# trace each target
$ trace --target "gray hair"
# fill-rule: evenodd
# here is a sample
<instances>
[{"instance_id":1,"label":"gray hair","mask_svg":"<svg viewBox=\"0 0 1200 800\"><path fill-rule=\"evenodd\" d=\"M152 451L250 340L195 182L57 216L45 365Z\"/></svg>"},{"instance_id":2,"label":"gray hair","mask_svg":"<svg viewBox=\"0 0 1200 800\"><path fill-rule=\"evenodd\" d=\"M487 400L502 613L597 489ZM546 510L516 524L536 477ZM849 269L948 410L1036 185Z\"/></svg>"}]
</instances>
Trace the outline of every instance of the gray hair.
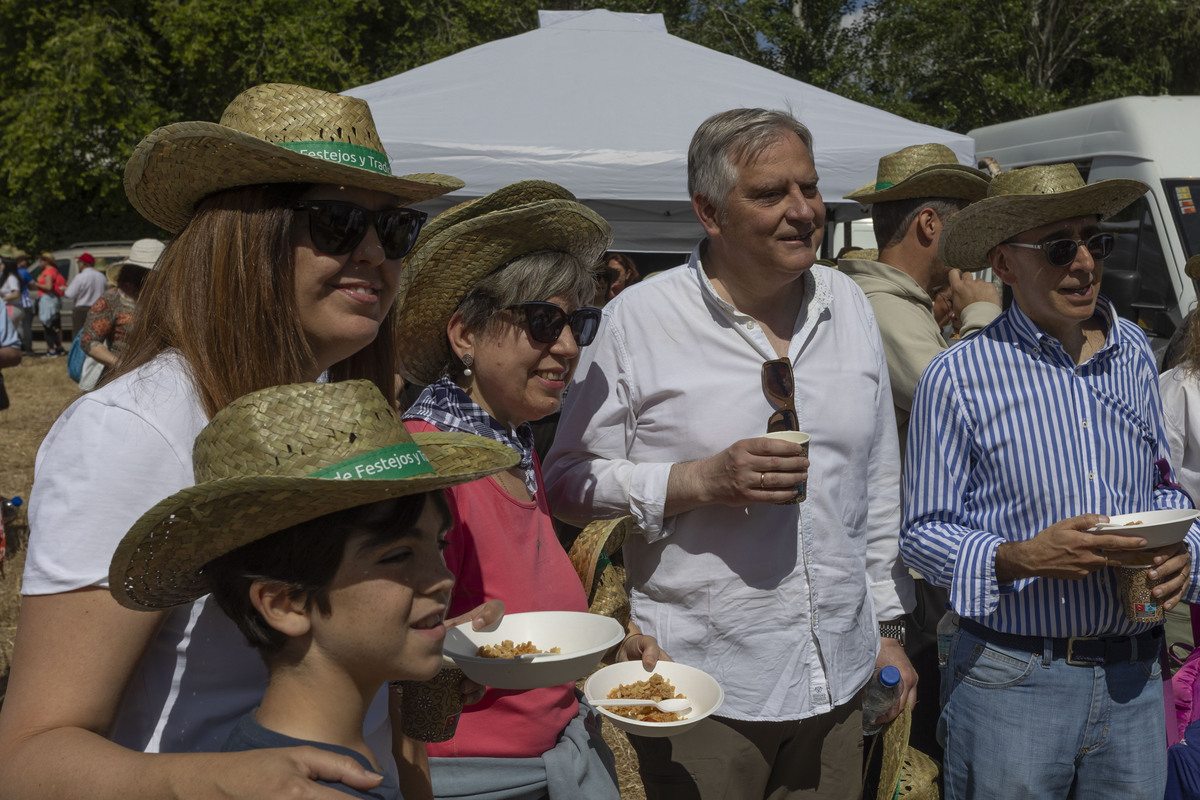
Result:
<instances>
[{"instance_id":1,"label":"gray hair","mask_svg":"<svg viewBox=\"0 0 1200 800\"><path fill-rule=\"evenodd\" d=\"M872 207L872 221L875 238L880 248L896 246L901 242L920 211L926 208L932 209L943 224L956 213L968 205L969 201L964 199L928 197L926 198L913 198L875 203Z\"/></svg>"},{"instance_id":2,"label":"gray hair","mask_svg":"<svg viewBox=\"0 0 1200 800\"><path fill-rule=\"evenodd\" d=\"M521 256L483 278L468 291L455 311L462 312L464 327L469 330L491 333L498 329L500 322L497 315L507 307L521 302L549 300L554 297L564 298L568 303L577 306L592 304L597 296L598 284L598 265L586 264L574 255L559 251L539 251ZM462 374L463 366L453 355L445 371L454 378Z\"/></svg>"},{"instance_id":3,"label":"gray hair","mask_svg":"<svg viewBox=\"0 0 1200 800\"><path fill-rule=\"evenodd\" d=\"M693 136L688 153L688 196L701 195L715 206L719 214L724 214L726 199L737 181L737 166L754 160L787 133L793 133L802 141L811 155L813 151L813 140L810 130L786 111L751 108L730 110L713 115L703 122Z\"/></svg>"}]
</instances>

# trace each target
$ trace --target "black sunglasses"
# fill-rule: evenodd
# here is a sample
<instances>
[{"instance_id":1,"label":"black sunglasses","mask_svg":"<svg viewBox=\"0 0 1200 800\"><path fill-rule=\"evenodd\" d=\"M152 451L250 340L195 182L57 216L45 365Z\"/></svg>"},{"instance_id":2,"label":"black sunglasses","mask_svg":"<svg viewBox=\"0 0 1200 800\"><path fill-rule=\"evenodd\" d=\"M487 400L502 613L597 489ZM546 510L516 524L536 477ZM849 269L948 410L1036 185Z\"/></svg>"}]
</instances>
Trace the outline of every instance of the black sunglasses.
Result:
<instances>
[{"instance_id":1,"label":"black sunglasses","mask_svg":"<svg viewBox=\"0 0 1200 800\"><path fill-rule=\"evenodd\" d=\"M317 249L329 255L341 255L352 252L363 239L369 227L374 226L386 257L391 260L401 258L411 250L428 214L409 208L394 208L372 211L347 202L330 200L312 200L298 202L294 208L308 212L310 238Z\"/></svg>"},{"instance_id":2,"label":"black sunglasses","mask_svg":"<svg viewBox=\"0 0 1200 800\"><path fill-rule=\"evenodd\" d=\"M1086 247L1094 260L1101 260L1107 257L1114 249L1117 234L1113 232L1096 233L1083 242L1070 239L1059 239L1037 244L1028 244L1017 242L1005 242L1011 246L1042 250L1047 261L1054 267L1065 268L1073 264L1081 244Z\"/></svg>"},{"instance_id":3,"label":"black sunglasses","mask_svg":"<svg viewBox=\"0 0 1200 800\"><path fill-rule=\"evenodd\" d=\"M764 362L762 366L762 382L764 391L771 400L784 406L770 416L767 427L767 433L799 430L798 419L794 404L794 379L792 365L787 357Z\"/></svg>"},{"instance_id":4,"label":"black sunglasses","mask_svg":"<svg viewBox=\"0 0 1200 800\"><path fill-rule=\"evenodd\" d=\"M531 338L540 343L551 344L558 340L565 326L569 325L576 343L581 347L591 344L597 333L602 313L598 307L582 306L569 314L556 304L543 301L530 301L507 306L507 310L518 310L524 314L526 326Z\"/></svg>"}]
</instances>

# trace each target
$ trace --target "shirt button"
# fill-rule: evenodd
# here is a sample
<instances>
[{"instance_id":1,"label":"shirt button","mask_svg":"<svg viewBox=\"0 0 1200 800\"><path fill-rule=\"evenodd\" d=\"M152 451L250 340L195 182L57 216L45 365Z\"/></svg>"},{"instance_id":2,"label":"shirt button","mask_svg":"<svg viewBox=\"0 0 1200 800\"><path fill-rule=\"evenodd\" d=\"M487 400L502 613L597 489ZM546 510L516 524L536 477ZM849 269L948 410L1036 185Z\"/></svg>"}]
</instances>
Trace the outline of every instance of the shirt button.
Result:
<instances>
[{"instance_id":1,"label":"shirt button","mask_svg":"<svg viewBox=\"0 0 1200 800\"><path fill-rule=\"evenodd\" d=\"M1089 481L1095 480L1094 479L1094 472L1090 472L1089 471L1088 476Z\"/></svg>"},{"instance_id":2,"label":"shirt button","mask_svg":"<svg viewBox=\"0 0 1200 800\"><path fill-rule=\"evenodd\" d=\"M1085 419L1082 423L1082 427L1085 429L1088 428L1088 423Z\"/></svg>"},{"instance_id":3,"label":"shirt button","mask_svg":"<svg viewBox=\"0 0 1200 800\"><path fill-rule=\"evenodd\" d=\"M751 330L755 328L755 322L752 320L746 323L746 328Z\"/></svg>"}]
</instances>

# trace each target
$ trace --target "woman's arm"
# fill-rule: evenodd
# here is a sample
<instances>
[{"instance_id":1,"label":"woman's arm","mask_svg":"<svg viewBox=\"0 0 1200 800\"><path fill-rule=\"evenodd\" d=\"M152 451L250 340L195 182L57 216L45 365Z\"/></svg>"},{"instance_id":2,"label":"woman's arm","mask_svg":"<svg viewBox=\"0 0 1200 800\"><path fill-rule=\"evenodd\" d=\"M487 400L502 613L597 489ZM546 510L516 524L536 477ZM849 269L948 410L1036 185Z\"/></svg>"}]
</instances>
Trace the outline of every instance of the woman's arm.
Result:
<instances>
[{"instance_id":1,"label":"woman's arm","mask_svg":"<svg viewBox=\"0 0 1200 800\"><path fill-rule=\"evenodd\" d=\"M345 795L312 782L313 777L339 781L363 789L374 788L380 780L347 757L308 748L203 754L158 755L132 751L105 739L129 677L164 615L127 610L116 603L105 589L91 588L62 594L24 597L7 693L0 714L0 781L6 800L109 799L146 798L213 800L271 797L337 800Z\"/></svg>"}]
</instances>

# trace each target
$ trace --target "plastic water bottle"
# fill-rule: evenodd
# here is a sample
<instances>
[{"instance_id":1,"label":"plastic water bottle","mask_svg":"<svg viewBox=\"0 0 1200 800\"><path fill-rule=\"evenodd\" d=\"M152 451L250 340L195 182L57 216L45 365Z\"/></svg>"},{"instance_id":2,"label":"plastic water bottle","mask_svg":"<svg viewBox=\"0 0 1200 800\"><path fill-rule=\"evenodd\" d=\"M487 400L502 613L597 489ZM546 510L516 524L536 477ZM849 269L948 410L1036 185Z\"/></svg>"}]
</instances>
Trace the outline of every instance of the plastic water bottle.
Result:
<instances>
[{"instance_id":1,"label":"plastic water bottle","mask_svg":"<svg viewBox=\"0 0 1200 800\"><path fill-rule=\"evenodd\" d=\"M960 617L953 609L951 605L947 603L945 613L936 626L936 632L938 652L938 663L940 667L948 662L950 648L959 626Z\"/></svg>"},{"instance_id":2,"label":"plastic water bottle","mask_svg":"<svg viewBox=\"0 0 1200 800\"><path fill-rule=\"evenodd\" d=\"M894 666L885 666L874 674L868 685L863 704L863 734L867 736L873 735L879 731L882 726L874 721L890 709L902 695L904 691L904 685L898 668Z\"/></svg>"},{"instance_id":3,"label":"plastic water bottle","mask_svg":"<svg viewBox=\"0 0 1200 800\"><path fill-rule=\"evenodd\" d=\"M11 523L16 517L23 502L22 498L18 496L9 499L0 497L0 516L5 524Z\"/></svg>"}]
</instances>

